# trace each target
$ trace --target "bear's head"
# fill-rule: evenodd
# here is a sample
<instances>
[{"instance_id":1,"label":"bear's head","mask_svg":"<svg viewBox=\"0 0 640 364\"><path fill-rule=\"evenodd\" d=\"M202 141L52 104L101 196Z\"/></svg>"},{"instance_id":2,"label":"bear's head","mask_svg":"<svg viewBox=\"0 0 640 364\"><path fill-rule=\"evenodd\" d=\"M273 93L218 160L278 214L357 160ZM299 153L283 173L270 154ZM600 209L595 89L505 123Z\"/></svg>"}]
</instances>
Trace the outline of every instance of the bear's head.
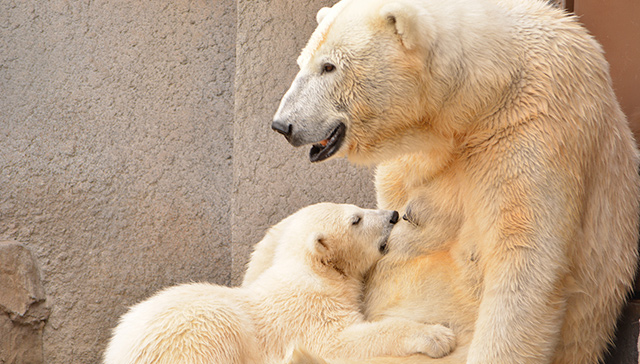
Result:
<instances>
[{"instance_id":1,"label":"bear's head","mask_svg":"<svg viewBox=\"0 0 640 364\"><path fill-rule=\"evenodd\" d=\"M272 128L282 133L293 146L313 144L309 156L312 162L321 161L333 156L348 156L359 162L362 153L370 153L379 141L411 127L410 122L400 126L395 120L392 124L388 119L408 121L422 116L405 114L419 108L420 97L419 93L421 58L414 55L416 46L412 29L404 29L412 26L406 13L392 7L368 6L364 8L343 1L330 8L323 8L318 14L319 25L298 59L300 70L289 90L284 96L273 121ZM374 12L379 15L366 14Z\"/></svg>"},{"instance_id":2,"label":"bear's head","mask_svg":"<svg viewBox=\"0 0 640 364\"><path fill-rule=\"evenodd\" d=\"M387 240L399 216L396 211L363 209L353 205L326 203L318 203L304 208L288 217L270 229L263 240L256 245L243 284L248 285L269 268L299 271L301 264L320 275L326 276L326 271L337 277L341 276L360 279L387 251Z\"/></svg>"},{"instance_id":3,"label":"bear's head","mask_svg":"<svg viewBox=\"0 0 640 364\"><path fill-rule=\"evenodd\" d=\"M474 29L472 14L477 12L473 2L450 1L366 0L343 0L332 7L320 10L317 15L318 26L297 60L300 69L288 91L283 97L272 122L272 128L285 136L294 147L311 144L310 159L314 163L335 156L347 156L353 163L374 164L406 153L439 151L451 145L472 119L493 103L487 101L508 81L510 71L507 67L494 69L487 57L499 58L487 43L491 38ZM463 44L474 50L463 51ZM470 69L482 67L478 73ZM457 18L463 16L469 24Z\"/></svg>"}]
</instances>

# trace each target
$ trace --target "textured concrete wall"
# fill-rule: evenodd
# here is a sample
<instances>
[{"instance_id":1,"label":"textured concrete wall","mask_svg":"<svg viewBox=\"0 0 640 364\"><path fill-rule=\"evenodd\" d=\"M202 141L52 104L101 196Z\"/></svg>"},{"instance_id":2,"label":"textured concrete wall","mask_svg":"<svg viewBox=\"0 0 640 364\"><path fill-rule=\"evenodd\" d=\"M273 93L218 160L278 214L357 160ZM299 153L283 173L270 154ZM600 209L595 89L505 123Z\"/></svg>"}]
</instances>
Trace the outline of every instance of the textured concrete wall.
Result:
<instances>
[{"instance_id":1,"label":"textured concrete wall","mask_svg":"<svg viewBox=\"0 0 640 364\"><path fill-rule=\"evenodd\" d=\"M275 0L269 1L237 0L238 19L236 55L234 147L233 151L234 189L232 231L234 244L233 255L233 283L239 282L252 244L260 240L267 227L300 208L314 202L327 201L352 203L367 207L375 207L375 197L370 170L351 167L346 160L329 161L319 164L311 164L308 159L309 146L294 150L282 136L270 130L271 121L282 96L288 88L298 70L295 60L316 26L315 17L318 8L331 5L336 1L328 0Z\"/></svg>"},{"instance_id":2,"label":"textured concrete wall","mask_svg":"<svg viewBox=\"0 0 640 364\"><path fill-rule=\"evenodd\" d=\"M235 0L208 1L39 1L0 0L0 237L21 242L33 251L40 266L51 315L44 329L44 355L46 363L97 363L110 331L127 306L146 297L161 287L181 282L206 280L222 284L230 282L231 262L230 194L232 190L233 88L235 53Z\"/></svg>"},{"instance_id":3,"label":"textured concrete wall","mask_svg":"<svg viewBox=\"0 0 640 364\"><path fill-rule=\"evenodd\" d=\"M40 270L50 316L42 331L44 363L98 363L110 331L126 308L166 286L183 282L204 280L221 284L239 283L251 246L260 239L268 227L304 205L325 200L375 206L370 171L349 166L346 161L333 161L314 166L307 161L308 149L293 150L281 136L270 130L271 117L297 70L295 59L315 26L315 11L332 1L309 0L139 1L100 0L92 1L0 1L0 240L16 240L32 251Z\"/></svg>"}]
</instances>

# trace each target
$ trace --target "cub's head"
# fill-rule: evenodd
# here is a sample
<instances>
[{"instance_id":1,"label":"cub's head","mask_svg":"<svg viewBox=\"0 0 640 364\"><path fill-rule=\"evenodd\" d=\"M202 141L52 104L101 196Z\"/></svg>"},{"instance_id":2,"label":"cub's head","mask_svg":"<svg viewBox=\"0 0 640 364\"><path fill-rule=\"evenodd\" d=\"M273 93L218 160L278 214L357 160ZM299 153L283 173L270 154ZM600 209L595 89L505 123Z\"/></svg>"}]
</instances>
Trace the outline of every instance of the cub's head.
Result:
<instances>
[{"instance_id":1,"label":"cub's head","mask_svg":"<svg viewBox=\"0 0 640 364\"><path fill-rule=\"evenodd\" d=\"M256 245L243 282L243 286L249 285L268 269L289 269L303 264L315 273L323 275L327 272L335 276L343 276L360 279L387 251L387 241L391 232L399 217L397 211L363 209L353 205L326 203L319 203L302 209L282 221L270 229L263 240Z\"/></svg>"},{"instance_id":2,"label":"cub's head","mask_svg":"<svg viewBox=\"0 0 640 364\"><path fill-rule=\"evenodd\" d=\"M387 241L393 227L399 219L397 211L363 209L353 205L326 203L321 203L304 208L295 214L287 232L283 236L281 247L289 252L296 249L304 255L304 259L315 269L329 270L348 277L360 278L387 252Z\"/></svg>"},{"instance_id":3,"label":"cub's head","mask_svg":"<svg viewBox=\"0 0 640 364\"><path fill-rule=\"evenodd\" d=\"M423 131L425 105L422 105L424 69L423 34L429 22L418 26L416 9L400 3L384 3L380 1L343 0L331 8L324 8L316 15L319 24L298 60L300 70L288 91L284 96L274 117L272 128L284 135L294 147L311 144L310 161L317 162L335 156L348 156L351 161L365 164L374 163L403 152L403 145L408 144L407 138L418 138Z\"/></svg>"}]
</instances>

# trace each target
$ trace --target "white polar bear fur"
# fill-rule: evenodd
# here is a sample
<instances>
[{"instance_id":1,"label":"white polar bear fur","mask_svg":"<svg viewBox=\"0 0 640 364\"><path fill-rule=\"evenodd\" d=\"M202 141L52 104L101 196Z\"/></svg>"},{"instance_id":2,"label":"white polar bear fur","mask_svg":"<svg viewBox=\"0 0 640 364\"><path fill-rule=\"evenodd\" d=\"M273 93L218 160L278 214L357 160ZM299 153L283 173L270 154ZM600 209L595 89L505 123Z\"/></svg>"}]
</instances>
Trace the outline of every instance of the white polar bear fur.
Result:
<instances>
[{"instance_id":1,"label":"white polar bear fur","mask_svg":"<svg viewBox=\"0 0 640 364\"><path fill-rule=\"evenodd\" d=\"M540 0L343 0L317 17L321 22L298 59L299 72L277 110L272 127L286 135L292 146L315 144L312 152L332 143L337 124L344 124L342 143L324 157L346 156L351 162L376 165L377 206L409 213L419 222L412 228L397 226L392 242L406 249L393 251L380 261L368 283L365 308L368 319L395 317L454 322L460 345L452 354L437 361L422 357L365 361L376 363L517 363L594 364L601 360L614 333L615 326L634 277L637 259L639 188L637 147L612 89L607 65L600 46L574 18ZM443 216L448 224L428 216ZM448 281L457 285L445 289Z\"/></svg>"},{"instance_id":2,"label":"white polar bear fur","mask_svg":"<svg viewBox=\"0 0 640 364\"><path fill-rule=\"evenodd\" d=\"M361 358L380 355L405 355L422 352L435 357L445 355L455 346L455 338L450 329L440 325L429 325L409 320L384 320L373 323L365 322L360 311L363 276L381 256L381 251L393 226L392 211L361 209L355 206L324 203L304 208L273 227L256 247L249 264L248 275L242 287L231 288L203 283L181 285L167 289L134 307L122 317L105 352L105 364L165 364L184 363L203 364L280 363L293 345L300 345L315 353L328 357Z\"/></svg>"}]
</instances>

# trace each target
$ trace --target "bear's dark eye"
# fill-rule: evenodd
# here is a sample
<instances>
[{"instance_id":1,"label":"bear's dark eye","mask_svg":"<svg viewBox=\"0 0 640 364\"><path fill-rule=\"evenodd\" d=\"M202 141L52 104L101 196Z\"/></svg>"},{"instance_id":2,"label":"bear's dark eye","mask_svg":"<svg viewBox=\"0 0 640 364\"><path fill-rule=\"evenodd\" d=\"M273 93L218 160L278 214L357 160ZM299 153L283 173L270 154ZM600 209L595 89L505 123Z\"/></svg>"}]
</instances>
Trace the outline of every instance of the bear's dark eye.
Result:
<instances>
[{"instance_id":1,"label":"bear's dark eye","mask_svg":"<svg viewBox=\"0 0 640 364\"><path fill-rule=\"evenodd\" d=\"M334 71L335 70L335 66L333 64L329 63L325 63L323 66L323 73L329 73Z\"/></svg>"},{"instance_id":2,"label":"bear's dark eye","mask_svg":"<svg viewBox=\"0 0 640 364\"><path fill-rule=\"evenodd\" d=\"M414 220L412 216L410 210L407 210L405 214L402 217L402 219L406 221L415 226L417 226L415 219Z\"/></svg>"},{"instance_id":3,"label":"bear's dark eye","mask_svg":"<svg viewBox=\"0 0 640 364\"><path fill-rule=\"evenodd\" d=\"M361 219L361 217L359 216L354 216L352 220L352 225L356 225L360 223Z\"/></svg>"}]
</instances>

